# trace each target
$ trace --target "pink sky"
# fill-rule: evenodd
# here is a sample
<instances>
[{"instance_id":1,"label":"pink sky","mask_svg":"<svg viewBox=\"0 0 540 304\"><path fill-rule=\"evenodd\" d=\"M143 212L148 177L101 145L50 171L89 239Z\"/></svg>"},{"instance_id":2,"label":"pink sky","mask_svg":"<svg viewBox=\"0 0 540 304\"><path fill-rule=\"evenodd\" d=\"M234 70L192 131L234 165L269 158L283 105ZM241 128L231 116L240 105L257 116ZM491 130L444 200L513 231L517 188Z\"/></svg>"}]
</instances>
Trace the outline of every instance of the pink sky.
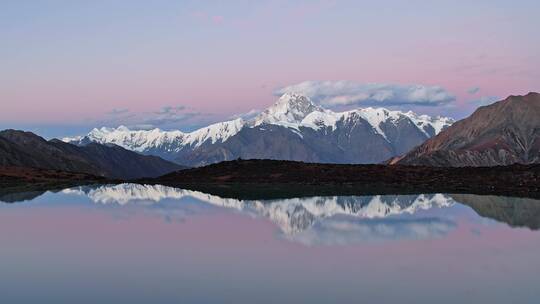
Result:
<instances>
[{"instance_id":1,"label":"pink sky","mask_svg":"<svg viewBox=\"0 0 540 304\"><path fill-rule=\"evenodd\" d=\"M457 98L450 106L414 109L421 112L462 117L468 114L478 105L470 102L482 98L494 98L540 90L540 43L536 36L540 23L533 13L540 8L537 1L524 1L518 5L510 5L501 0L471 4L467 1L414 1L406 5L400 1L383 1L378 4L359 3L355 1L327 1L290 3L270 2L251 3L239 2L205 4L188 1L182 4L133 2L49 5L11 3L0 14L0 39L6 42L0 52L0 94L2 126L31 124L89 126L107 121L107 114L115 109L128 109L130 113L151 113L165 106L183 106L190 111L204 114L179 124L180 128L226 119L232 115L266 107L274 101L276 89L309 80L328 81L348 80L358 83L412 84L440 86ZM468 89L479 87L478 93L468 94Z\"/></svg>"}]
</instances>

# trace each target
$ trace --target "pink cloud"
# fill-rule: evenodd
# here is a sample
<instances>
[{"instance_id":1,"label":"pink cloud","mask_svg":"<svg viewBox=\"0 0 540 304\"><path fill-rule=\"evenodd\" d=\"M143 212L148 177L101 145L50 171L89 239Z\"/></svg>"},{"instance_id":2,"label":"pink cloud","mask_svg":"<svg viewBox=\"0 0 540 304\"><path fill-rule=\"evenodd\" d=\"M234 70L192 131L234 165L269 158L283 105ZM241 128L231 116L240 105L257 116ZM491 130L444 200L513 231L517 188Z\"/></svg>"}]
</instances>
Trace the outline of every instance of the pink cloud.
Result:
<instances>
[{"instance_id":1,"label":"pink cloud","mask_svg":"<svg viewBox=\"0 0 540 304\"><path fill-rule=\"evenodd\" d=\"M212 15L201 11L191 12L191 16L201 22L208 23L212 23L216 25L222 24L224 22L225 18L224 16L220 15Z\"/></svg>"},{"instance_id":2,"label":"pink cloud","mask_svg":"<svg viewBox=\"0 0 540 304\"><path fill-rule=\"evenodd\" d=\"M212 20L214 23L215 24L219 24L223 23L224 19L224 17L220 15L215 15L217 16L212 16Z\"/></svg>"}]
</instances>

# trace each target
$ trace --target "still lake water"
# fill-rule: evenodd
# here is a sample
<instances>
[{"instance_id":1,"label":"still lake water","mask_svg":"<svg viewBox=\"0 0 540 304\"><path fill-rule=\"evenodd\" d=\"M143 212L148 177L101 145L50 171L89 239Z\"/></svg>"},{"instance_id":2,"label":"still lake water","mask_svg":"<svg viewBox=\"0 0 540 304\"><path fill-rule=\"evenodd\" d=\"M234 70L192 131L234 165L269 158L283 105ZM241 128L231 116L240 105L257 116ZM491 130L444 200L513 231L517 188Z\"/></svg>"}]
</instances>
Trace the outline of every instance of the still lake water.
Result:
<instances>
[{"instance_id":1,"label":"still lake water","mask_svg":"<svg viewBox=\"0 0 540 304\"><path fill-rule=\"evenodd\" d=\"M470 195L406 195L319 197L276 200L238 200L169 187L123 184L110 186L78 187L55 192L19 194L0 198L6 202L0 204L0 303L540 303L540 200Z\"/></svg>"}]
</instances>

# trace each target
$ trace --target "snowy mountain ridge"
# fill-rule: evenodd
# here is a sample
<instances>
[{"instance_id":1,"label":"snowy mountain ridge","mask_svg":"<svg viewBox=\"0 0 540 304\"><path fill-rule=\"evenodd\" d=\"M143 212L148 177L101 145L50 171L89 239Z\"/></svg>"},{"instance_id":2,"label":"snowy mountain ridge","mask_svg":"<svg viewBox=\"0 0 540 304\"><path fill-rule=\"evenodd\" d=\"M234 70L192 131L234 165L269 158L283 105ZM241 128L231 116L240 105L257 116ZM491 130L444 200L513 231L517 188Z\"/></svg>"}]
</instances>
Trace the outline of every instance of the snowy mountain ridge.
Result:
<instances>
[{"instance_id":1,"label":"snowy mountain ridge","mask_svg":"<svg viewBox=\"0 0 540 304\"><path fill-rule=\"evenodd\" d=\"M95 128L85 136L63 139L64 141L82 145L92 142L96 142L104 144L114 144L140 153L158 155L174 161L174 153L187 153L208 145L218 145L224 143L245 129L254 129L258 128L260 132L264 131L263 125L283 127L302 139L308 130L332 133L343 127L353 129L360 125L367 125L367 130L362 130L393 144L390 133L401 124L410 124L421 133L422 141L435 135L454 122L451 118L443 117L432 117L425 115L418 115L412 112L393 111L383 108L363 108L342 112L336 112L326 109L314 104L308 97L293 93L286 93L278 99L276 103L260 113L253 119L245 120L241 118L213 124L188 133L180 131L164 131L157 128L150 130L131 130L124 126L116 128ZM224 160L228 159L231 152L223 156Z\"/></svg>"},{"instance_id":2,"label":"snowy mountain ridge","mask_svg":"<svg viewBox=\"0 0 540 304\"><path fill-rule=\"evenodd\" d=\"M277 200L240 200L229 198L225 198L201 192L176 188L160 185L120 184L95 187L79 187L63 190L62 193L86 196L95 203L108 205L113 204L123 205L132 204L150 205L159 203L164 200L171 199L179 200L185 198L193 198L211 205L223 208L234 209L245 213L268 218L278 226L285 235L292 235L304 231L322 219L343 216L361 219L376 219L405 214L411 215L421 211L436 208L446 208L454 205L455 201L444 194L423 195L407 195L343 196L313 197L283 199Z\"/></svg>"}]
</instances>

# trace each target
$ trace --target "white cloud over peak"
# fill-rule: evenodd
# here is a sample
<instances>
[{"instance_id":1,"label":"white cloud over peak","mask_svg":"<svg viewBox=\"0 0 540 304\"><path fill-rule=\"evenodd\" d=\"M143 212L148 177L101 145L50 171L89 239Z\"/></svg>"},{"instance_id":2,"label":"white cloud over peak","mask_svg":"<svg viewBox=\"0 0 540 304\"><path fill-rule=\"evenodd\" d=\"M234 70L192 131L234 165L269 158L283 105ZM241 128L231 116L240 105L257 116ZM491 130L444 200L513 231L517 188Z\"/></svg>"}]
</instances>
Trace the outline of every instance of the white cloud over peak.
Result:
<instances>
[{"instance_id":1,"label":"white cloud over peak","mask_svg":"<svg viewBox=\"0 0 540 304\"><path fill-rule=\"evenodd\" d=\"M323 105L330 106L365 105L388 106L408 105L421 106L433 106L446 105L456 100L455 96L440 86L430 86L415 84L369 83L360 83L349 81L305 81L300 83L284 87L279 89L274 92L275 95L281 95L285 93L297 93L305 95L309 97L314 101Z\"/></svg>"}]
</instances>

